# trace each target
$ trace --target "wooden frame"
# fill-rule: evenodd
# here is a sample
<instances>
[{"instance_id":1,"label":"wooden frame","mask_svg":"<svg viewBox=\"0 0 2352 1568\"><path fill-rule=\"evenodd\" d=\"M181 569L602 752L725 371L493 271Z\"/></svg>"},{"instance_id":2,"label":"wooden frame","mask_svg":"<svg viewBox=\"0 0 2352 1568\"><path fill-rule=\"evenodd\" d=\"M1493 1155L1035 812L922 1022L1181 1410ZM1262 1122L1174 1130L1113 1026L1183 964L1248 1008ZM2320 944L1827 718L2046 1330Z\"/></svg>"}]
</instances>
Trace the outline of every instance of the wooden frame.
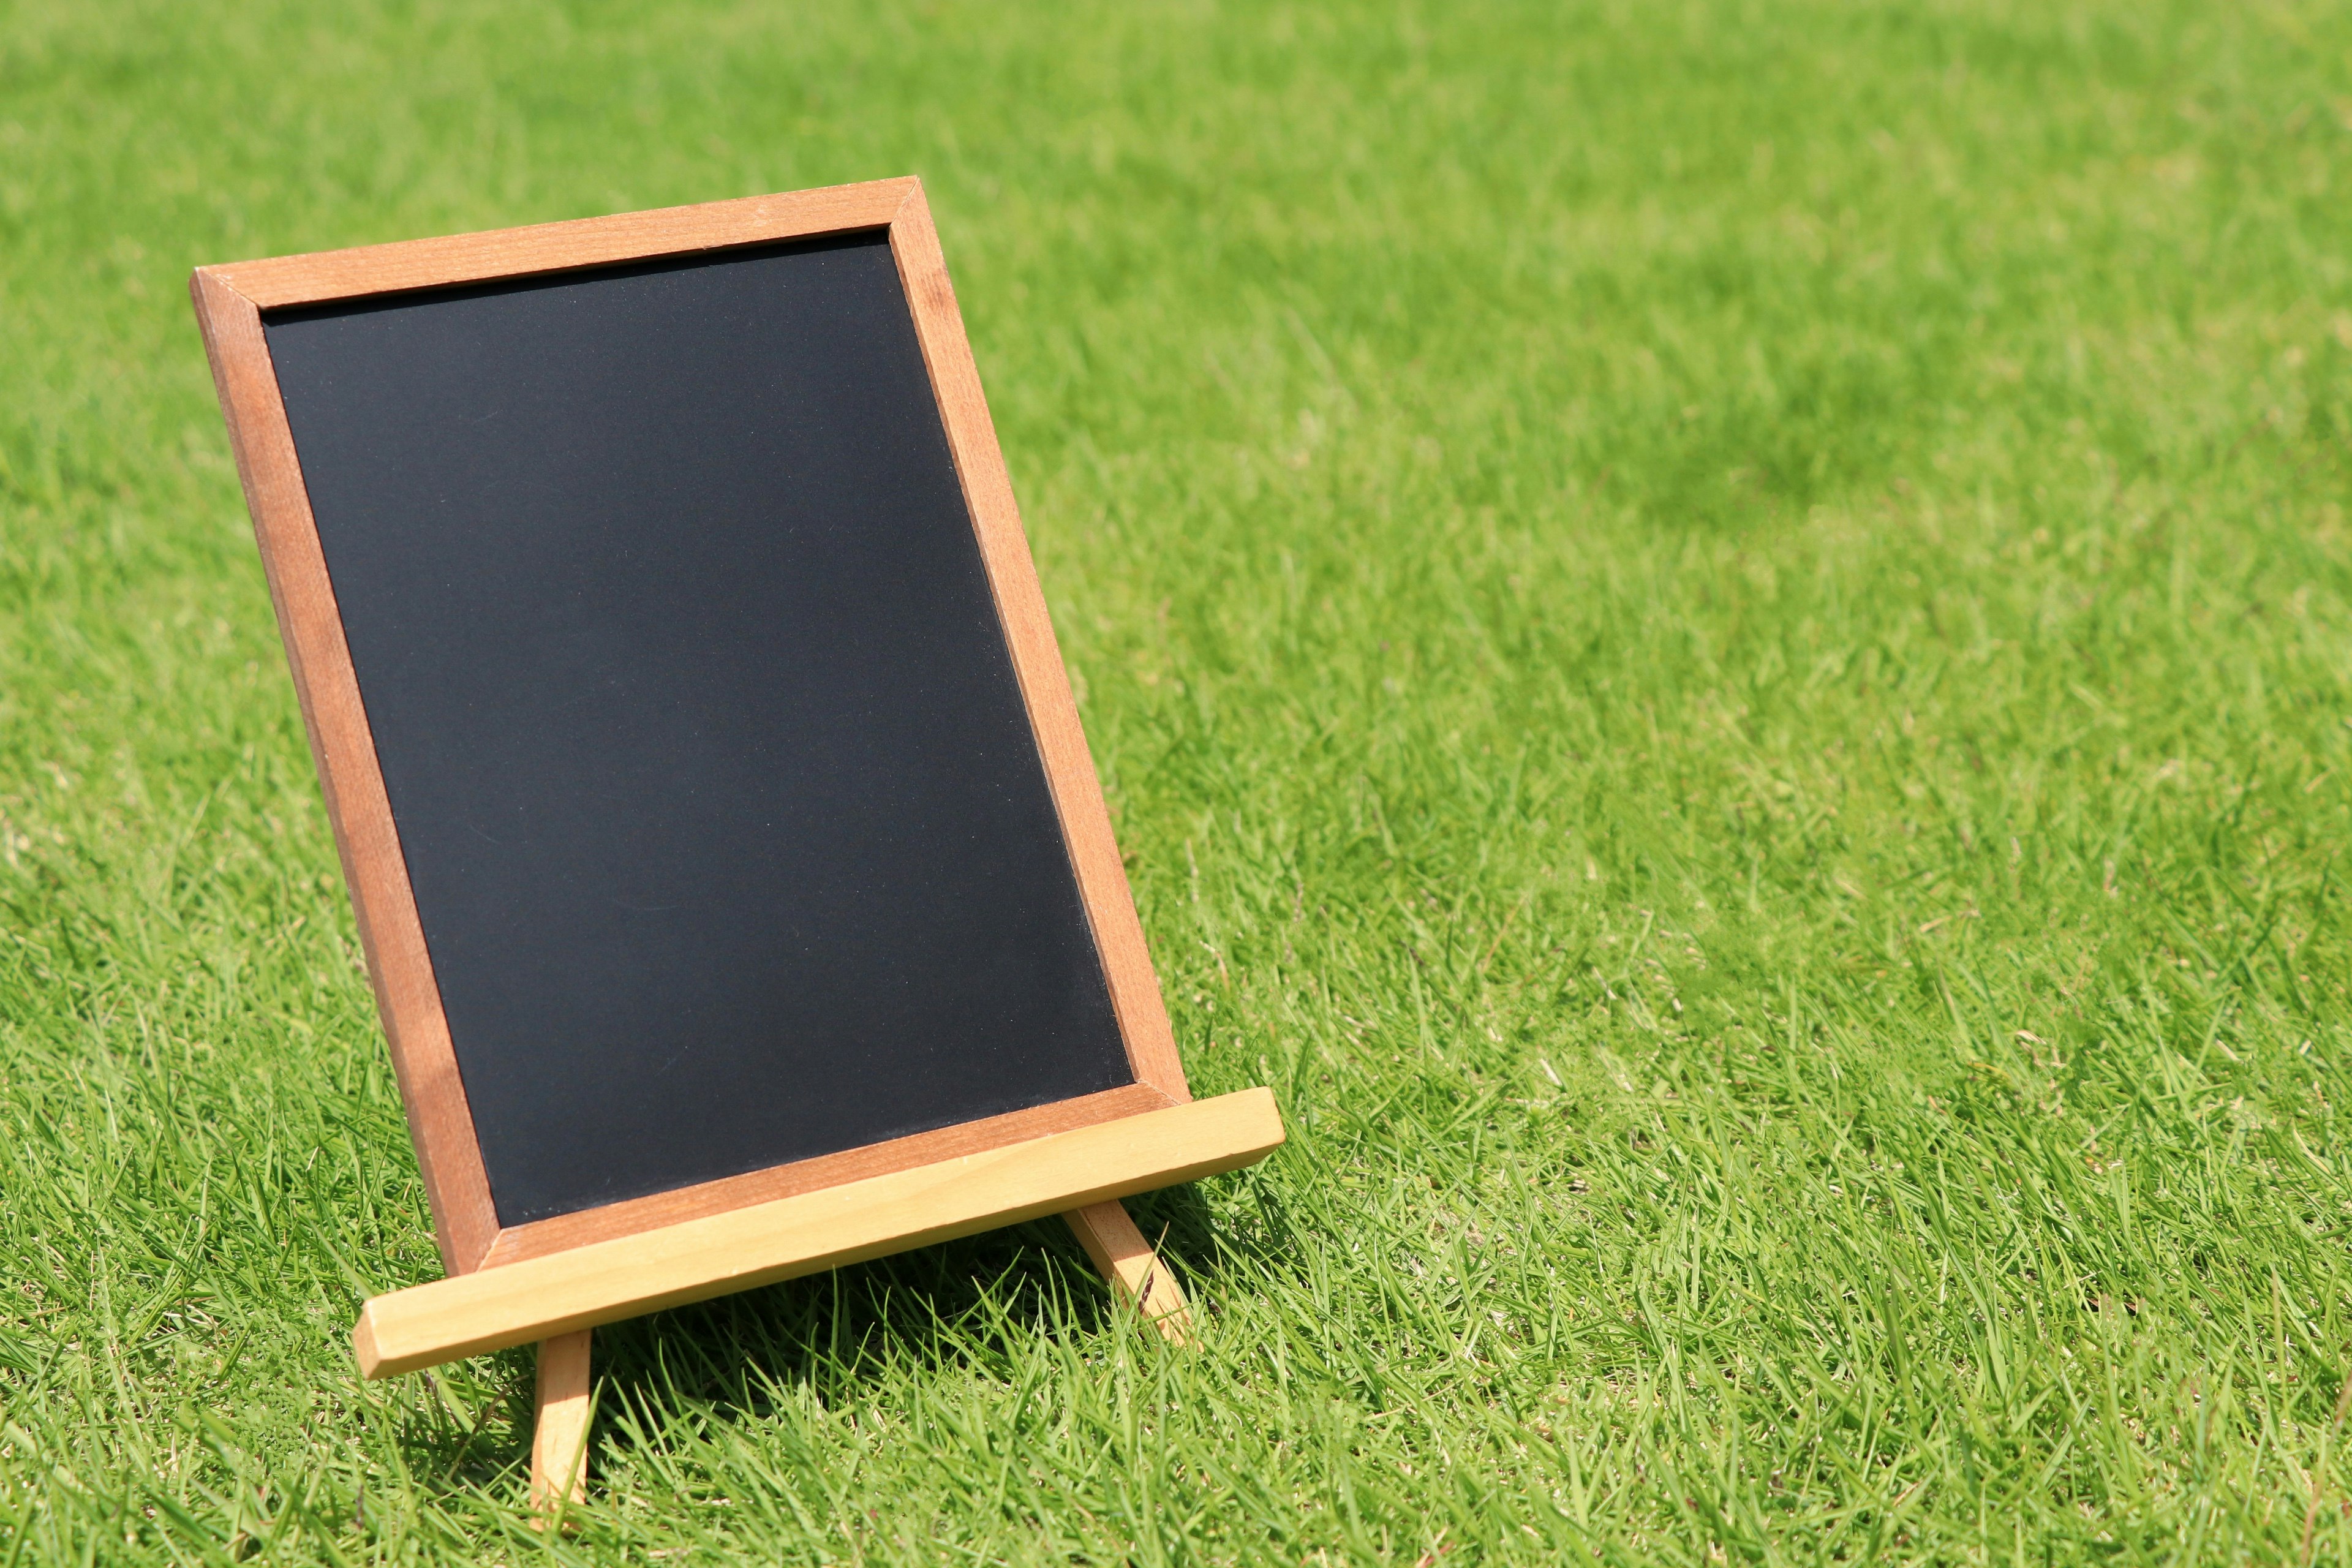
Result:
<instances>
[{"instance_id":1,"label":"wooden frame","mask_svg":"<svg viewBox=\"0 0 2352 1568\"><path fill-rule=\"evenodd\" d=\"M908 178L479 234L201 268L190 286L250 510L450 1279L378 1299L375 1307L455 1286L481 1271L516 1268L515 1282L627 1237L647 1247L727 1215L781 1222L823 1194L854 1194L930 1167L1040 1160L1074 1184L1049 1202L1034 1180L1012 1206L966 1228L1084 1205L1257 1158L1281 1139L1270 1096L1248 1116L1177 1117L1193 1141L1168 1151L1157 1173L1129 1170L1121 1184L1084 1181L1066 1161L1073 1135L1113 1122L1153 1121L1192 1100L920 183ZM262 325L265 310L556 273L830 235L887 230L1135 1080L1118 1089L532 1223L499 1226L374 745ZM644 1301L693 1299L636 1289L631 1301L501 1340L515 1344L648 1310ZM1115 1259L1125 1236L1104 1215L1070 1217L1090 1250ZM478 1334L400 1361L391 1371L484 1348ZM898 1246L954 1232L915 1226ZM1112 1276L1132 1296L1125 1263Z\"/></svg>"}]
</instances>

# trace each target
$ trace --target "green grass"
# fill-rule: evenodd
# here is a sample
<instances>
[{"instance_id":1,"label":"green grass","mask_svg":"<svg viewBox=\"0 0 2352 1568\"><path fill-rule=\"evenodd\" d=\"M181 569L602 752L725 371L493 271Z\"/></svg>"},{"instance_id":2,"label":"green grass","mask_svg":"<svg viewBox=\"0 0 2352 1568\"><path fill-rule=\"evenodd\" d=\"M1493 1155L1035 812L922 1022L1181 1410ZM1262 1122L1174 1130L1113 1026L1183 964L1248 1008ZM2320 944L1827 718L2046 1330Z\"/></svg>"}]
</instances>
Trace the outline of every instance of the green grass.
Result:
<instances>
[{"instance_id":1,"label":"green grass","mask_svg":"<svg viewBox=\"0 0 2352 1568\"><path fill-rule=\"evenodd\" d=\"M1405 4L1385 7L917 8L0 5L0 1562L1548 1562L2302 1563L2352 1560L2352 15L2323 5ZM437 1273L424 1204L183 281L193 264L914 172L927 180L1196 1087L1275 1086L1295 1138L1263 1167L1138 1203L1209 1314L1202 1349L1173 1355L1123 1324L1056 1226L1034 1226L601 1332L593 1494L561 1541L520 1527L530 1373L520 1352L362 1385L344 1339L362 1295Z\"/></svg>"}]
</instances>

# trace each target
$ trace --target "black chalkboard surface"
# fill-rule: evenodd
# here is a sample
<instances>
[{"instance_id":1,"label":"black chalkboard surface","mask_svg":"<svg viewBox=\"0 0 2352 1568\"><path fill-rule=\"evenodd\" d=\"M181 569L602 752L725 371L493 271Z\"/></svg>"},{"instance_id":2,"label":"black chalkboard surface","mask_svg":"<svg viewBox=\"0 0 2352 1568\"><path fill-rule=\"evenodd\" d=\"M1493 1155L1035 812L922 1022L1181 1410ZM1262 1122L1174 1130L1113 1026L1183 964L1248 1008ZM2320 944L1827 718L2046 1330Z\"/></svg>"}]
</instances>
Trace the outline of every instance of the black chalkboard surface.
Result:
<instances>
[{"instance_id":1,"label":"black chalkboard surface","mask_svg":"<svg viewBox=\"0 0 2352 1568\"><path fill-rule=\"evenodd\" d=\"M889 243L874 233L264 313L266 334L500 1224L508 1226L1116 1087L1134 1079Z\"/></svg>"}]
</instances>

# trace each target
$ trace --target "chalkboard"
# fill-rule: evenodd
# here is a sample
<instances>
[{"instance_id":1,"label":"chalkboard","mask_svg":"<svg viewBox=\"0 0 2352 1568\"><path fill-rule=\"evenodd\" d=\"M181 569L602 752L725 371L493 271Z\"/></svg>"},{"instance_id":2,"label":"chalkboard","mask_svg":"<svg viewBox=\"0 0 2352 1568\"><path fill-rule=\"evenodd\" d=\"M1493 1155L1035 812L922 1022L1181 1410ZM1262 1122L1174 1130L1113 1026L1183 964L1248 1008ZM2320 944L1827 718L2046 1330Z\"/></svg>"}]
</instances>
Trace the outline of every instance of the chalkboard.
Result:
<instances>
[{"instance_id":1,"label":"chalkboard","mask_svg":"<svg viewBox=\"0 0 2352 1568\"><path fill-rule=\"evenodd\" d=\"M542 1345L533 1492L572 1484L587 1407L587 1331L601 1323L1015 1221L1059 1213L1117 1292L1171 1339L1184 1335L1183 1294L1118 1199L1258 1161L1285 1137L1268 1090L1192 1100L920 184L906 179L197 268L191 282L448 1276L371 1297L352 1331L360 1371L374 1378L520 1343Z\"/></svg>"},{"instance_id":2,"label":"chalkboard","mask_svg":"<svg viewBox=\"0 0 2352 1568\"><path fill-rule=\"evenodd\" d=\"M501 1224L514 1225L1108 1089L1133 1080L889 244L870 234L538 279L271 312L264 324Z\"/></svg>"}]
</instances>

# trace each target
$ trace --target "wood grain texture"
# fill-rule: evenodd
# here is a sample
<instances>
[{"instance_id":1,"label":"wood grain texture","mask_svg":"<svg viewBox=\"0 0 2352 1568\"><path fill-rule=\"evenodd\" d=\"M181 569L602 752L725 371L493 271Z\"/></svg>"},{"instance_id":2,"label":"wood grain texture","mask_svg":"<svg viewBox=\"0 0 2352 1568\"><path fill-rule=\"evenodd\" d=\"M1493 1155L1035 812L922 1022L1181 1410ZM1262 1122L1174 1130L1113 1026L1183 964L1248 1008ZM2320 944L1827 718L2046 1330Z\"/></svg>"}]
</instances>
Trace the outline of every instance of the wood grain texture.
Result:
<instances>
[{"instance_id":1,"label":"wood grain texture","mask_svg":"<svg viewBox=\"0 0 2352 1568\"><path fill-rule=\"evenodd\" d=\"M1153 1088L1137 1084L768 1169L504 1229L481 1266L496 1267L783 1198L1164 1108L1174 1102Z\"/></svg>"},{"instance_id":2,"label":"wood grain texture","mask_svg":"<svg viewBox=\"0 0 2352 1568\"><path fill-rule=\"evenodd\" d=\"M289 664L424 1179L445 1267L457 1275L479 1266L499 1231L487 1177L337 605L257 308L213 268L197 269L192 289Z\"/></svg>"},{"instance_id":3,"label":"wood grain texture","mask_svg":"<svg viewBox=\"0 0 2352 1568\"><path fill-rule=\"evenodd\" d=\"M221 265L204 269L262 310L467 283L483 282L774 241L881 227L888 224L918 182L900 178L670 208Z\"/></svg>"},{"instance_id":4,"label":"wood grain texture","mask_svg":"<svg viewBox=\"0 0 2352 1568\"><path fill-rule=\"evenodd\" d=\"M1270 1090L1260 1088L1154 1111L378 1296L365 1304L352 1338L362 1375L382 1377L583 1329L1238 1168L1279 1147L1285 1133Z\"/></svg>"},{"instance_id":5,"label":"wood grain texture","mask_svg":"<svg viewBox=\"0 0 2352 1568\"><path fill-rule=\"evenodd\" d=\"M891 241L1013 659L1129 1054L1139 1080L1181 1103L1191 1096L1101 791L926 198L917 182L907 193L890 227Z\"/></svg>"},{"instance_id":6,"label":"wood grain texture","mask_svg":"<svg viewBox=\"0 0 2352 1568\"><path fill-rule=\"evenodd\" d=\"M1102 1273L1118 1300L1131 1306L1170 1342L1181 1345L1190 1342L1192 1324L1188 1303L1178 1281L1138 1228L1122 1203L1113 1199L1066 1213L1064 1217L1098 1271Z\"/></svg>"},{"instance_id":7,"label":"wood grain texture","mask_svg":"<svg viewBox=\"0 0 2352 1568\"><path fill-rule=\"evenodd\" d=\"M591 1354L593 1331L584 1330L541 1341L538 1346L534 1423L529 1498L535 1527L560 1516L565 1503L581 1496L585 1485L591 1402Z\"/></svg>"}]
</instances>

